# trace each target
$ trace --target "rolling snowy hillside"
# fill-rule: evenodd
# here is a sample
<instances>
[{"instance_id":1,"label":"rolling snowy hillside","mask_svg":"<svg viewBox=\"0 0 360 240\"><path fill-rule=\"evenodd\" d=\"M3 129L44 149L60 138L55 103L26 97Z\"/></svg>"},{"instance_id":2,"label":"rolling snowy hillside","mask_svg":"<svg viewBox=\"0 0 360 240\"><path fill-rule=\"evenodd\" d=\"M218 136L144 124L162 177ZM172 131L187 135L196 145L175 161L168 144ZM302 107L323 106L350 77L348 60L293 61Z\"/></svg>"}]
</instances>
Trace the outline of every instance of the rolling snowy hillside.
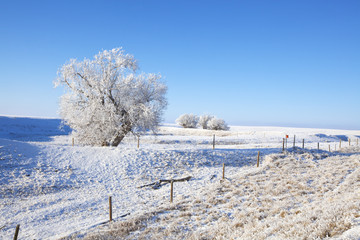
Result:
<instances>
[{"instance_id":1,"label":"rolling snowy hillside","mask_svg":"<svg viewBox=\"0 0 360 240\"><path fill-rule=\"evenodd\" d=\"M16 225L20 224L19 239L57 239L61 238L112 239L139 239L143 238L158 239L232 239L302 239L309 238L360 239L360 148L357 144L360 131L266 127L231 127L230 131L220 132L196 129L183 129L169 123L161 127L157 135L150 134L141 137L139 150L136 137L129 136L117 147L92 147L78 145L73 146L69 128L59 129L60 119L47 119L0 117L0 239L12 239ZM170 184L165 184L155 189L151 187L139 187L164 179L178 179L192 176L191 181L174 183L174 203L169 203ZM108 223L108 196L113 200L113 223ZM282 141L285 135L289 135L286 152L282 154ZM222 180L222 168L224 162L226 179ZM256 167L258 150L260 153L260 166ZM216 145L214 150L212 144L214 133L216 137ZM292 148L295 134L296 148ZM302 140L306 146L302 150ZM342 149L338 148L342 139ZM319 142L320 150L316 150Z\"/></svg>"}]
</instances>

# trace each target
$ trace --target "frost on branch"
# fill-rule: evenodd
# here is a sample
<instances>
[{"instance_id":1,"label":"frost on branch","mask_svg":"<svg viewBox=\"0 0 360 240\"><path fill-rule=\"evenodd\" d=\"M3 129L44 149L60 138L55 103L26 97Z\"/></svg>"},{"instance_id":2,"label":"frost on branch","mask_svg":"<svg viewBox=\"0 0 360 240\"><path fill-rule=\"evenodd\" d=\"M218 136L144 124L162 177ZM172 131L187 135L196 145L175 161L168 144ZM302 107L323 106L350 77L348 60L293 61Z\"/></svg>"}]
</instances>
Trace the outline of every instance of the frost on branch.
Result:
<instances>
[{"instance_id":1,"label":"frost on branch","mask_svg":"<svg viewBox=\"0 0 360 240\"><path fill-rule=\"evenodd\" d=\"M215 118L213 118L209 120L207 125L208 129L213 130L229 130L229 128L225 121L223 119L219 119L214 117Z\"/></svg>"},{"instance_id":2,"label":"frost on branch","mask_svg":"<svg viewBox=\"0 0 360 240\"><path fill-rule=\"evenodd\" d=\"M212 116L210 115L203 115L199 117L199 121L198 124L201 128L206 129L208 129L208 122L215 117Z\"/></svg>"},{"instance_id":3,"label":"frost on branch","mask_svg":"<svg viewBox=\"0 0 360 240\"><path fill-rule=\"evenodd\" d=\"M198 119L199 119L196 115L192 114L184 114L182 115L176 119L176 123L181 126L185 128L196 128L196 127L198 123Z\"/></svg>"},{"instance_id":4,"label":"frost on branch","mask_svg":"<svg viewBox=\"0 0 360 240\"><path fill-rule=\"evenodd\" d=\"M155 131L161 120L162 113L167 104L165 96L167 89L166 85L160 81L161 76L156 74L137 74L138 67L136 61L132 55L127 54L120 48L116 48L108 51L99 52L92 60L86 58L81 62L73 59L68 63L62 66L58 72L58 77L54 83L56 87L62 85L67 89L66 94L61 97L60 106L60 113L64 122L72 128L78 141L84 144L108 146L117 146L129 132L138 133L148 130Z\"/></svg>"}]
</instances>

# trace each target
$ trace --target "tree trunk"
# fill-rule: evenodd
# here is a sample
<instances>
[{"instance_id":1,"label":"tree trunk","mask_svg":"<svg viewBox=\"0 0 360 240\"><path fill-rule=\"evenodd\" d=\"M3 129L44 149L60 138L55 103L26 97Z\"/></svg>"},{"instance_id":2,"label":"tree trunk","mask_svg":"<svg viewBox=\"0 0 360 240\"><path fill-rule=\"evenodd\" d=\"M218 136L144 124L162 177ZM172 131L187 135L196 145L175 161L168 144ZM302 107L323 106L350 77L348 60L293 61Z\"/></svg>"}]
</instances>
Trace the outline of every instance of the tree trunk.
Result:
<instances>
[{"instance_id":1,"label":"tree trunk","mask_svg":"<svg viewBox=\"0 0 360 240\"><path fill-rule=\"evenodd\" d=\"M125 136L131 131L132 127L131 123L128 121L125 123L124 123L121 129L115 138L110 145L115 147L118 146Z\"/></svg>"},{"instance_id":2,"label":"tree trunk","mask_svg":"<svg viewBox=\"0 0 360 240\"><path fill-rule=\"evenodd\" d=\"M125 136L127 134L123 133L121 135L117 135L114 140L111 144L111 146L115 146L114 147L118 146Z\"/></svg>"}]
</instances>

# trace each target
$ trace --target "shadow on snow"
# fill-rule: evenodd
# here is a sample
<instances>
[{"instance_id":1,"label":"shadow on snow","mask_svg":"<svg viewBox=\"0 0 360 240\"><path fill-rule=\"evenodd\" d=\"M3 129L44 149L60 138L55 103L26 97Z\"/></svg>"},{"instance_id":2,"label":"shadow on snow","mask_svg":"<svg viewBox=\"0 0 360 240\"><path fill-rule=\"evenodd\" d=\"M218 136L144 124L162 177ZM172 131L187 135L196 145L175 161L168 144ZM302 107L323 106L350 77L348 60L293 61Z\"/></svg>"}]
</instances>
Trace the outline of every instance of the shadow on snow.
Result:
<instances>
[{"instance_id":1,"label":"shadow on snow","mask_svg":"<svg viewBox=\"0 0 360 240\"><path fill-rule=\"evenodd\" d=\"M41 142L50 141L52 136L64 135L68 135L72 130L67 126L63 125L60 119L43 119L37 118L15 117L8 117L0 116L0 138L22 141L36 141Z\"/></svg>"}]
</instances>

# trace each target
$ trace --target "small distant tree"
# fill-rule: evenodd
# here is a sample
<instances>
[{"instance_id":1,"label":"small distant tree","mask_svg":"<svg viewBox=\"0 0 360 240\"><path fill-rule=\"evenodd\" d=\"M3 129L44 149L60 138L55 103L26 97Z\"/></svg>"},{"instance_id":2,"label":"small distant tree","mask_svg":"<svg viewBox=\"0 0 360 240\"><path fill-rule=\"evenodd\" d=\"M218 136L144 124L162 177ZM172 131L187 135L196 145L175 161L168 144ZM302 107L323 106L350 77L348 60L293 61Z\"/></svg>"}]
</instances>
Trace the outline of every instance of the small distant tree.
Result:
<instances>
[{"instance_id":1,"label":"small distant tree","mask_svg":"<svg viewBox=\"0 0 360 240\"><path fill-rule=\"evenodd\" d=\"M127 54L120 48L116 48L109 51L106 50L98 53L92 60L86 59L80 62L75 59L71 59L70 62L64 65L59 69L57 78L55 82L55 87L62 85L67 89L66 94L61 97L60 104L60 113L65 124L70 126L74 131L75 136L79 142L92 145L113 146L117 146L130 131L137 135L146 130L155 130L160 122L163 111L167 104L165 96L167 89L166 85L160 81L162 76L154 74L137 73L138 66L136 61L132 55Z\"/></svg>"},{"instance_id":2,"label":"small distant tree","mask_svg":"<svg viewBox=\"0 0 360 240\"><path fill-rule=\"evenodd\" d=\"M213 118L209 120L207 125L208 127L208 129L215 130L229 130L229 128L225 121L223 119L219 119L214 117L215 118Z\"/></svg>"},{"instance_id":3,"label":"small distant tree","mask_svg":"<svg viewBox=\"0 0 360 240\"><path fill-rule=\"evenodd\" d=\"M178 118L176 119L176 123L185 128L196 128L197 124L199 119L198 116L197 116L193 114L183 114Z\"/></svg>"},{"instance_id":4,"label":"small distant tree","mask_svg":"<svg viewBox=\"0 0 360 240\"><path fill-rule=\"evenodd\" d=\"M208 115L203 115L199 117L198 125L202 128L204 129L208 129L208 123L213 117L214 119L214 116Z\"/></svg>"}]
</instances>

